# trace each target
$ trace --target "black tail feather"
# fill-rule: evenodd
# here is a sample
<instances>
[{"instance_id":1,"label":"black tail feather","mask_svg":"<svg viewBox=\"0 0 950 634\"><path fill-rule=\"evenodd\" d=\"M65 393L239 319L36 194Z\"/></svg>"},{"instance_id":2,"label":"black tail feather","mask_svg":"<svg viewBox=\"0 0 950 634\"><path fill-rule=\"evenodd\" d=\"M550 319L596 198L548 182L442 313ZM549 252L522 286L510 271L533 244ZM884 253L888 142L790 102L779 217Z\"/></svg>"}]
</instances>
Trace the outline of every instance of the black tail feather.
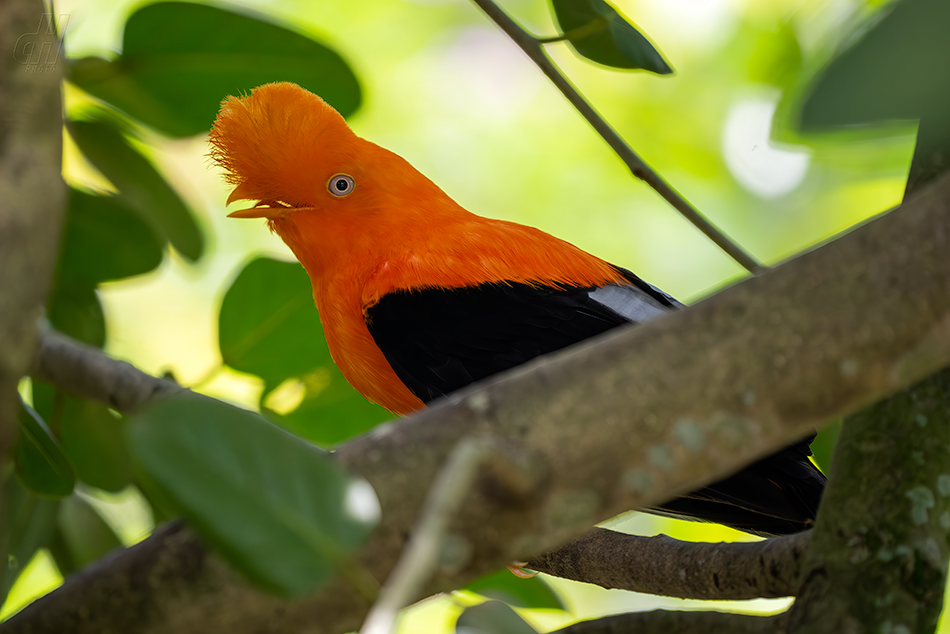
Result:
<instances>
[{"instance_id":1,"label":"black tail feather","mask_svg":"<svg viewBox=\"0 0 950 634\"><path fill-rule=\"evenodd\" d=\"M810 460L812 436L781 450L749 466L732 476L695 492L649 509L648 512L688 519L719 523L742 531L764 536L783 535L802 531L813 525L817 512L826 478Z\"/></svg>"}]
</instances>

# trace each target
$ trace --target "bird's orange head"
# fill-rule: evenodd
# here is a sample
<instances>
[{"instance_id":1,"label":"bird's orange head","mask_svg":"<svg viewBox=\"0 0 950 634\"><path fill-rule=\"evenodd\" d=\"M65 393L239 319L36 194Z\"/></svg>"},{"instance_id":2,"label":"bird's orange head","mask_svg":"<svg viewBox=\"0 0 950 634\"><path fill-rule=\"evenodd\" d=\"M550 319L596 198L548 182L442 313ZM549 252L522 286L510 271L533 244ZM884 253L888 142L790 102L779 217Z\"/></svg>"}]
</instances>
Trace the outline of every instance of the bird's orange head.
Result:
<instances>
[{"instance_id":1,"label":"bird's orange head","mask_svg":"<svg viewBox=\"0 0 950 634\"><path fill-rule=\"evenodd\" d=\"M290 83L269 83L252 90L250 96L225 98L210 135L211 158L225 170L227 182L237 186L227 201L255 200L259 203L251 209L234 212L231 216L278 218L292 209L321 208L334 196L338 198L347 193L342 183L332 184L328 181L336 174L356 170L355 157L358 139L338 112L318 96Z\"/></svg>"},{"instance_id":2,"label":"bird's orange head","mask_svg":"<svg viewBox=\"0 0 950 634\"><path fill-rule=\"evenodd\" d=\"M257 201L253 207L230 213L231 218L266 218L271 229L281 236L312 275L332 260L337 266L342 259L352 259L359 245L372 245L377 252L395 232L406 232L438 217L467 214L439 188L399 156L354 134L341 115L320 97L290 82L264 84L242 97L229 97L224 101L210 134L211 159L224 169L226 181L236 186L227 203L237 200Z\"/></svg>"}]
</instances>

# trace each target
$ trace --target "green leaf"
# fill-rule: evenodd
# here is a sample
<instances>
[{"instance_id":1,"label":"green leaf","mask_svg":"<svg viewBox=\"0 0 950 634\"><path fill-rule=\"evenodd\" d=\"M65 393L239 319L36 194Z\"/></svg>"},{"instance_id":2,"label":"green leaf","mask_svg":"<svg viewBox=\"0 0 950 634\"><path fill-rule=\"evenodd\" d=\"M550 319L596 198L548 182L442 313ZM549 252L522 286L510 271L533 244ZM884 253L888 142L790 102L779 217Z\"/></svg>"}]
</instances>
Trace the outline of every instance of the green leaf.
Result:
<instances>
[{"instance_id":1,"label":"green leaf","mask_svg":"<svg viewBox=\"0 0 950 634\"><path fill-rule=\"evenodd\" d=\"M205 132L211 127L222 100L229 95L238 95L267 82L290 81L320 95L346 117L360 105L361 93L357 78L339 54L309 37L242 10L245 15L206 5L168 2L147 5L132 14L125 26L122 54L113 61L96 58L79 59L69 68L69 79L83 89L117 107L141 122L173 137L185 137Z\"/></svg>"},{"instance_id":2,"label":"green leaf","mask_svg":"<svg viewBox=\"0 0 950 634\"><path fill-rule=\"evenodd\" d=\"M68 285L75 284L94 286L99 283L143 274L154 269L162 262L162 247L152 230L116 197L89 194L76 189L70 189L59 270L60 283Z\"/></svg>"},{"instance_id":3,"label":"green leaf","mask_svg":"<svg viewBox=\"0 0 950 634\"><path fill-rule=\"evenodd\" d=\"M62 444L70 458L78 476L83 482L106 491L117 492L126 488L131 482L131 461L122 427L122 422L103 405L91 401L66 397L59 433Z\"/></svg>"},{"instance_id":4,"label":"green leaf","mask_svg":"<svg viewBox=\"0 0 950 634\"><path fill-rule=\"evenodd\" d=\"M0 604L4 602L11 587L37 551L47 544L52 534L60 501L41 498L30 493L21 486L16 478L8 473L4 475L1 501L2 519L0 523L0 556L5 564L0 571Z\"/></svg>"},{"instance_id":5,"label":"green leaf","mask_svg":"<svg viewBox=\"0 0 950 634\"><path fill-rule=\"evenodd\" d=\"M350 386L330 357L319 316L313 302L311 283L304 269L297 263L258 257L245 266L225 294L219 316L219 344L223 361L232 368L262 377L266 386L261 399L262 409L269 418L297 435L324 446L333 446L392 417L386 410L370 403ZM272 393L288 380L298 385L299 403L283 409L269 403Z\"/></svg>"},{"instance_id":6,"label":"green leaf","mask_svg":"<svg viewBox=\"0 0 950 634\"><path fill-rule=\"evenodd\" d=\"M318 367L332 364L317 310L314 305L310 281L304 269L297 262L284 262L267 258L258 258L246 265L225 294L219 316L219 344L223 361L232 368L259 376L268 384L276 386L287 378L304 376Z\"/></svg>"},{"instance_id":7,"label":"green leaf","mask_svg":"<svg viewBox=\"0 0 950 634\"><path fill-rule=\"evenodd\" d=\"M119 492L131 483L132 468L122 422L102 404L88 400L74 398L42 381L33 380L33 398L36 409L43 414L57 432L60 441L79 479L87 484L108 491Z\"/></svg>"},{"instance_id":8,"label":"green leaf","mask_svg":"<svg viewBox=\"0 0 950 634\"><path fill-rule=\"evenodd\" d=\"M619 11L602 0L551 0L552 7L559 26L576 52L589 60L612 67L628 69L643 69L659 74L668 74L674 72L651 42Z\"/></svg>"},{"instance_id":9,"label":"green leaf","mask_svg":"<svg viewBox=\"0 0 950 634\"><path fill-rule=\"evenodd\" d=\"M811 132L847 127L865 126L894 120L912 120L934 116L950 125L950 83L946 79L950 74L950 39L945 36L950 20L950 3L945 0L903 0L891 4L879 14L880 19L846 50L836 57L814 82L801 110L799 124L801 130Z\"/></svg>"},{"instance_id":10,"label":"green leaf","mask_svg":"<svg viewBox=\"0 0 950 634\"><path fill-rule=\"evenodd\" d=\"M843 422L839 419L824 427L819 430L816 438L811 445L811 449L814 454L814 459L823 473L828 474L831 463L834 447L840 434Z\"/></svg>"},{"instance_id":11,"label":"green leaf","mask_svg":"<svg viewBox=\"0 0 950 634\"><path fill-rule=\"evenodd\" d=\"M75 483L75 477L72 466L63 449L46 424L37 412L21 401L18 416L19 435L14 450L14 458L17 476L24 487L37 495L56 499L69 495L73 490Z\"/></svg>"},{"instance_id":12,"label":"green leaf","mask_svg":"<svg viewBox=\"0 0 950 634\"><path fill-rule=\"evenodd\" d=\"M70 121L68 128L77 145L87 159L119 190L121 199L125 205L139 213L155 232L167 240L187 258L193 261L201 256L203 249L203 236L191 212L180 197L148 159L132 146L112 120L101 119L90 121Z\"/></svg>"},{"instance_id":13,"label":"green leaf","mask_svg":"<svg viewBox=\"0 0 950 634\"><path fill-rule=\"evenodd\" d=\"M335 569L361 543L375 521L378 507L369 485L345 474L327 454L269 423L256 414L204 397L191 395L160 400L134 417L129 429L132 452L139 467L207 541L217 547L240 570L265 587L290 595L304 594L330 579Z\"/></svg>"},{"instance_id":14,"label":"green leaf","mask_svg":"<svg viewBox=\"0 0 950 634\"><path fill-rule=\"evenodd\" d=\"M61 573L65 576L81 569L114 549L121 548L122 544L117 535L92 506L82 498L75 494L62 500L59 509L55 530L48 546Z\"/></svg>"},{"instance_id":15,"label":"green leaf","mask_svg":"<svg viewBox=\"0 0 950 634\"><path fill-rule=\"evenodd\" d=\"M461 634L537 634L536 630L526 622L510 607L499 601L488 601L479 605L466 609L460 616L456 624L456 633Z\"/></svg>"},{"instance_id":16,"label":"green leaf","mask_svg":"<svg viewBox=\"0 0 950 634\"><path fill-rule=\"evenodd\" d=\"M76 283L76 284L61 283L58 279L47 304L47 316L55 329L75 339L96 347L103 347L106 339L106 331L105 318L94 286Z\"/></svg>"},{"instance_id":17,"label":"green leaf","mask_svg":"<svg viewBox=\"0 0 950 634\"><path fill-rule=\"evenodd\" d=\"M266 390L262 400L261 410L264 416L298 436L324 447L333 447L394 417L387 410L369 402L349 384L334 364L318 368L299 379L290 379L303 393L303 398L294 410L279 414L269 408L271 397L282 389L283 385L277 390Z\"/></svg>"},{"instance_id":18,"label":"green leaf","mask_svg":"<svg viewBox=\"0 0 950 634\"><path fill-rule=\"evenodd\" d=\"M486 597L502 601L509 605L522 608L551 609L565 610L565 606L551 587L539 575L527 579L519 578L506 569L481 578L469 584L466 589Z\"/></svg>"}]
</instances>

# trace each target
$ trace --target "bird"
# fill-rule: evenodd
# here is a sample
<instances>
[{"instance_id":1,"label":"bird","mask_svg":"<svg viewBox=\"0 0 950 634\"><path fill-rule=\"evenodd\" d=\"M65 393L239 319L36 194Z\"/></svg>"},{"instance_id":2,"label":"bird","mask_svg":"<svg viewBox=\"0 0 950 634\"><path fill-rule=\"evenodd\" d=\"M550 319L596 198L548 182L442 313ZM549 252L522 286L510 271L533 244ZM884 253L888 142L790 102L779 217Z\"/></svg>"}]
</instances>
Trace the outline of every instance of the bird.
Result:
<instances>
[{"instance_id":1,"label":"bird","mask_svg":"<svg viewBox=\"0 0 950 634\"><path fill-rule=\"evenodd\" d=\"M226 202L255 201L251 207L228 214L235 218L264 218L307 271L331 356L349 383L367 399L399 415L407 415L464 386L621 326L646 322L682 308L682 304L630 272L536 228L470 213L400 156L358 136L335 109L317 95L289 82L260 85L248 94L224 99L209 136L210 158L234 188ZM810 459L812 435L751 465L732 476L691 493L644 510L663 515L717 523L762 536L790 534L809 528L814 522L826 478Z\"/></svg>"}]
</instances>

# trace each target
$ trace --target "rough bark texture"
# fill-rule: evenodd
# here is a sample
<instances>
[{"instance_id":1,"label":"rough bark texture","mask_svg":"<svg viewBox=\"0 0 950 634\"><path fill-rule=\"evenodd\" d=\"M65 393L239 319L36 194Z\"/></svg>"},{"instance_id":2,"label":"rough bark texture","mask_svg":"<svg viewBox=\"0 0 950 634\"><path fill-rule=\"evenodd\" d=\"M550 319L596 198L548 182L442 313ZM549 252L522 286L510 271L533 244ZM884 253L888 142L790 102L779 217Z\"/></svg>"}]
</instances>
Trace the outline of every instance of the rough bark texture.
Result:
<instances>
[{"instance_id":1,"label":"rough bark texture","mask_svg":"<svg viewBox=\"0 0 950 634\"><path fill-rule=\"evenodd\" d=\"M800 594L790 613L790 631L803 633L888 634L931 634L937 627L947 580L950 528L950 370L946 370L899 394L846 419L833 456L831 474L814 532L814 539L803 566ZM950 154L950 127L945 116L923 117L904 200L946 171Z\"/></svg>"},{"instance_id":2,"label":"rough bark texture","mask_svg":"<svg viewBox=\"0 0 950 634\"><path fill-rule=\"evenodd\" d=\"M938 622L946 581L950 528L950 372L945 370L907 391L847 419L835 449L829 482L803 568L803 586L791 614L792 633L933 633Z\"/></svg>"},{"instance_id":3,"label":"rough bark texture","mask_svg":"<svg viewBox=\"0 0 950 634\"><path fill-rule=\"evenodd\" d=\"M64 196L64 185L60 174L62 143L61 59L57 59L58 42L54 33L47 33L49 22L41 20L45 10L41 0L12 0L4 3L0 16L0 179L0 339L0 462L7 453L7 449L15 436L18 401L16 386L32 361L36 339L36 323L46 299L57 255Z\"/></svg>"},{"instance_id":4,"label":"rough bark texture","mask_svg":"<svg viewBox=\"0 0 950 634\"><path fill-rule=\"evenodd\" d=\"M696 543L679 541L664 535L645 537L624 534L604 529L596 529L563 547L533 558L527 568L564 578L596 584L609 589L623 589L637 592L684 598L715 600L786 597L796 594L800 564L809 543L810 532L755 542L719 543Z\"/></svg>"},{"instance_id":5,"label":"rough bark texture","mask_svg":"<svg viewBox=\"0 0 950 634\"><path fill-rule=\"evenodd\" d=\"M945 179L903 208L764 275L739 284L689 309L541 360L463 392L409 418L385 426L344 446L336 454L341 463L364 475L378 491L384 518L359 557L376 578L384 580L400 553L434 475L463 437L489 438L536 458L538 485L527 500L499 496L490 476L469 496L452 525L441 566L428 592L455 588L511 560L538 555L587 530L591 524L628 509L649 505L722 477L805 434L811 428L910 386L950 362L950 181ZM344 632L356 629L369 606L338 580L305 600L289 603L266 598L213 565L198 566L186 583L155 583L133 622L137 632ZM77 632L129 631L131 622L114 617L109 606L127 589L107 566L97 573L112 582L110 600L65 601L69 585L28 607L6 624L5 634L28 632Z\"/></svg>"},{"instance_id":6,"label":"rough bark texture","mask_svg":"<svg viewBox=\"0 0 950 634\"><path fill-rule=\"evenodd\" d=\"M950 528L950 370L946 370L891 398L846 419L836 447L830 477L815 531L815 539L803 567L800 595L790 613L790 632L929 634L936 629L947 581ZM928 116L921 121L905 196L905 201L947 169L950 152L950 127L945 116Z\"/></svg>"}]
</instances>

